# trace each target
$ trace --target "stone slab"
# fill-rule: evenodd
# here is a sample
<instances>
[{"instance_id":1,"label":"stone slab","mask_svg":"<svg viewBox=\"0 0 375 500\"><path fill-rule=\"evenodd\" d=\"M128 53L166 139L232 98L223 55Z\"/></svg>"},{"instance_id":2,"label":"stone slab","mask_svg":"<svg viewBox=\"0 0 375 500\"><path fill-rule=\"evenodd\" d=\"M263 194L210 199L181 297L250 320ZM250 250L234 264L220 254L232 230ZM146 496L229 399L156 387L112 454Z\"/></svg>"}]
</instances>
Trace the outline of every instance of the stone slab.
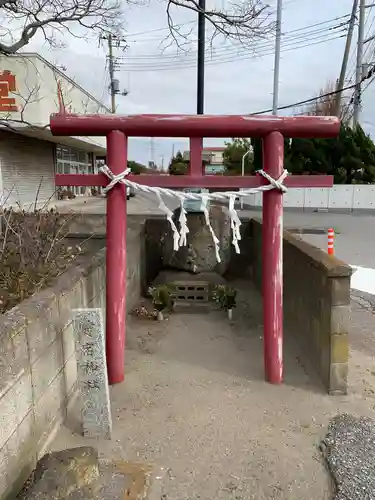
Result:
<instances>
[{"instance_id":1,"label":"stone slab","mask_svg":"<svg viewBox=\"0 0 375 500\"><path fill-rule=\"evenodd\" d=\"M148 464L124 461L97 460L97 453L93 448L96 459L92 465L89 461L86 468L88 473L85 478L82 457L78 457L77 463L70 463L65 460L59 463L52 457L64 454L71 454L81 450L90 450L90 448L79 448L74 450L68 450L45 456L38 464L36 469L27 482L22 493L17 500L75 500L158 500L162 498L168 470L165 468ZM47 470L44 465L48 465Z\"/></svg>"},{"instance_id":2,"label":"stone slab","mask_svg":"<svg viewBox=\"0 0 375 500\"><path fill-rule=\"evenodd\" d=\"M81 404L81 412L83 433L85 437L90 437L111 439L112 424L110 406L109 392L106 361L105 350L105 342L104 323L101 309L96 308L94 309L77 309L73 310L73 327L76 343L78 375L78 381Z\"/></svg>"},{"instance_id":3,"label":"stone slab","mask_svg":"<svg viewBox=\"0 0 375 500\"><path fill-rule=\"evenodd\" d=\"M39 461L35 469L23 487L16 500L60 500L71 498L73 494L79 490L85 490L86 494L85 498L91 497L87 493L91 490L93 494L96 489L95 485L99 475L99 464L97 451L91 447L79 447L46 454Z\"/></svg>"}]
</instances>

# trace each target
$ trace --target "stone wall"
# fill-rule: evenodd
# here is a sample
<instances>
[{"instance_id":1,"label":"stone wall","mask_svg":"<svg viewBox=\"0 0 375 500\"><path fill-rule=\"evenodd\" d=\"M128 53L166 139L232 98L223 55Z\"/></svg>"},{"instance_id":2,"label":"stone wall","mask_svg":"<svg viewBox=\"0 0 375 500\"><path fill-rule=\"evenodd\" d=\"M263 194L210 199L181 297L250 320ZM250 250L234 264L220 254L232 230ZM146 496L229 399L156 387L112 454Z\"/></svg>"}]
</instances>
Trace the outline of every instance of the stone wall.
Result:
<instances>
[{"instance_id":1,"label":"stone wall","mask_svg":"<svg viewBox=\"0 0 375 500\"><path fill-rule=\"evenodd\" d=\"M72 308L100 307L105 308L105 248L96 253L79 258L75 264L56 280L54 286L40 292L27 299L0 318L0 413L1 417L0 434L0 498L13 498L28 476L52 439L55 432L64 420L69 407L74 401L77 395L77 372L75 346L71 321L71 312ZM139 301L141 274L141 261L140 228L128 231L127 246L128 271L127 276L127 307L128 311Z\"/></svg>"},{"instance_id":2,"label":"stone wall","mask_svg":"<svg viewBox=\"0 0 375 500\"><path fill-rule=\"evenodd\" d=\"M350 279L352 272L351 267L301 239L285 231L283 260L284 272L284 324L285 334L291 336L299 345L306 362L316 370L328 392L333 395L347 393L348 362L349 352L347 327L350 313ZM241 243L241 254L232 261L232 272L239 270L252 278L261 290L261 243L262 225L259 220L253 219L243 227L243 239Z\"/></svg>"},{"instance_id":3,"label":"stone wall","mask_svg":"<svg viewBox=\"0 0 375 500\"><path fill-rule=\"evenodd\" d=\"M147 295L147 288L152 283L164 266L163 259L163 248L166 238L170 238L171 234L169 222L164 218L150 218L145 221L144 232L144 248L145 256L144 260L143 293Z\"/></svg>"}]
</instances>

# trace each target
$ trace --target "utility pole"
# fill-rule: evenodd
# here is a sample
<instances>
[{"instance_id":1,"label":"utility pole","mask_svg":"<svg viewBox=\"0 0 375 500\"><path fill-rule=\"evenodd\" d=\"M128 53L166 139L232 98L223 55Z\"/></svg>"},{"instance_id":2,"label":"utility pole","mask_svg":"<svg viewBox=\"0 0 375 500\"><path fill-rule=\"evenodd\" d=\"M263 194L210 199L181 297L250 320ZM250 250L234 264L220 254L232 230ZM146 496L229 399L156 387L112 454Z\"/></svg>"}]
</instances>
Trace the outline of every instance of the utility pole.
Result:
<instances>
[{"instance_id":1,"label":"utility pole","mask_svg":"<svg viewBox=\"0 0 375 500\"><path fill-rule=\"evenodd\" d=\"M205 63L205 18L206 0L199 0L198 25L198 43L197 76L197 114L200 115L204 114L204 95Z\"/></svg>"},{"instance_id":2,"label":"utility pole","mask_svg":"<svg viewBox=\"0 0 375 500\"><path fill-rule=\"evenodd\" d=\"M365 14L366 4L366 0L360 0L359 7L359 15L358 38L357 54L356 75L356 83L354 101L353 126L354 127L358 125L361 105L361 85L363 69L363 58L364 36Z\"/></svg>"},{"instance_id":3,"label":"utility pole","mask_svg":"<svg viewBox=\"0 0 375 500\"><path fill-rule=\"evenodd\" d=\"M281 38L282 18L282 0L277 0L277 10L276 29L275 52L274 71L273 94L273 109L272 114L277 115L279 99L279 87L280 65L281 42Z\"/></svg>"},{"instance_id":4,"label":"utility pole","mask_svg":"<svg viewBox=\"0 0 375 500\"><path fill-rule=\"evenodd\" d=\"M150 140L150 164L155 165L155 141L154 137L151 137Z\"/></svg>"},{"instance_id":5,"label":"utility pole","mask_svg":"<svg viewBox=\"0 0 375 500\"><path fill-rule=\"evenodd\" d=\"M336 89L337 91L335 103L335 115L338 116L340 115L341 104L342 94L342 89L344 88L345 80L346 73L351 46L355 24L357 11L358 7L358 0L353 0L353 5L352 10L346 41L345 49L339 78Z\"/></svg>"},{"instance_id":6,"label":"utility pole","mask_svg":"<svg viewBox=\"0 0 375 500\"><path fill-rule=\"evenodd\" d=\"M110 33L108 36L108 53L109 69L110 83L111 103L111 107L112 113L116 113L116 98L115 77L114 79L115 73L114 67L113 46L113 41L112 36Z\"/></svg>"},{"instance_id":7,"label":"utility pole","mask_svg":"<svg viewBox=\"0 0 375 500\"><path fill-rule=\"evenodd\" d=\"M100 36L100 40L107 40L108 44L108 65L110 81L109 89L111 96L111 109L112 113L116 113L116 95L127 96L129 92L125 89L120 92L119 84L119 80L115 78L115 69L116 59L113 54L114 42L116 47L124 50L128 47L125 44L125 47L121 46L122 43L126 43L125 39L120 38L115 35L109 34L101 37Z\"/></svg>"}]
</instances>

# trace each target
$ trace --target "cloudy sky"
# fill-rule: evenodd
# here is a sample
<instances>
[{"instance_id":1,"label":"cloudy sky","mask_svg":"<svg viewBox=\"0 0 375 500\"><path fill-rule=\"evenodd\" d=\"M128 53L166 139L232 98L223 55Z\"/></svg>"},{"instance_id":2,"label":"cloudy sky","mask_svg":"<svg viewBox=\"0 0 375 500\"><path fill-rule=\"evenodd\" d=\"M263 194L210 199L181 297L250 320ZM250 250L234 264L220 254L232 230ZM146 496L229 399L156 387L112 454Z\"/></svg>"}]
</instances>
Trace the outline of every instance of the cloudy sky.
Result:
<instances>
[{"instance_id":1,"label":"cloudy sky","mask_svg":"<svg viewBox=\"0 0 375 500\"><path fill-rule=\"evenodd\" d=\"M129 46L127 50L116 49L117 63L117 76L121 88L130 91L126 97L118 96L118 112L122 114L143 113L196 113L196 46L195 15L184 9L174 10L174 21L181 24L184 31L191 31L192 42L187 53L178 52L175 46L165 49L165 38L168 34L164 0L153 0L147 5L130 7L126 12L126 39ZM349 18L352 0L284 0L283 15L283 44L280 73L280 106L288 105L315 96L326 83L338 79L345 41L345 30L342 26ZM218 39L211 53L207 54L205 93L205 113L222 114L251 113L272 107L273 65L273 39L258 39L250 46L240 47ZM97 40L91 39L86 42L69 38L69 49L51 51L36 41L31 48L39 51L54 64L63 65L67 68L66 73L104 102L109 103L108 88L108 71L106 61L106 47L100 47ZM144 163L152 159L159 165L167 165L174 145L175 150L186 148L186 141L157 139L153 141L142 139L132 139L130 145L130 158ZM367 131L375 136L375 83L364 91L362 122ZM375 34L375 7L367 10L366 37ZM347 85L353 83L355 64L355 54L353 50L349 61ZM373 63L374 43L367 45L365 60ZM227 0L207 0L209 6L211 1L220 6ZM275 13L276 0L270 0L271 12ZM284 110L279 114L290 114L292 110ZM204 145L218 144L211 140Z\"/></svg>"}]
</instances>

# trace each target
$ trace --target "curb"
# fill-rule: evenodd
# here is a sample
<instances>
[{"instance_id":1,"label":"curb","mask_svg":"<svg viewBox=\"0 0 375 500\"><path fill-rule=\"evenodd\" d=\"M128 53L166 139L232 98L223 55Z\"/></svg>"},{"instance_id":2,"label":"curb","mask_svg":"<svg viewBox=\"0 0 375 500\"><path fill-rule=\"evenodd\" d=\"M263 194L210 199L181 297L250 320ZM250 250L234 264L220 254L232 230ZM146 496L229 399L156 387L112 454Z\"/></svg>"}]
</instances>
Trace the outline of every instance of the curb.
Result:
<instances>
[{"instance_id":1,"label":"curb","mask_svg":"<svg viewBox=\"0 0 375 500\"><path fill-rule=\"evenodd\" d=\"M328 230L329 229L321 228L313 228L309 227L305 228L293 228L285 227L285 230L293 234L303 234L322 235L326 235Z\"/></svg>"}]
</instances>

